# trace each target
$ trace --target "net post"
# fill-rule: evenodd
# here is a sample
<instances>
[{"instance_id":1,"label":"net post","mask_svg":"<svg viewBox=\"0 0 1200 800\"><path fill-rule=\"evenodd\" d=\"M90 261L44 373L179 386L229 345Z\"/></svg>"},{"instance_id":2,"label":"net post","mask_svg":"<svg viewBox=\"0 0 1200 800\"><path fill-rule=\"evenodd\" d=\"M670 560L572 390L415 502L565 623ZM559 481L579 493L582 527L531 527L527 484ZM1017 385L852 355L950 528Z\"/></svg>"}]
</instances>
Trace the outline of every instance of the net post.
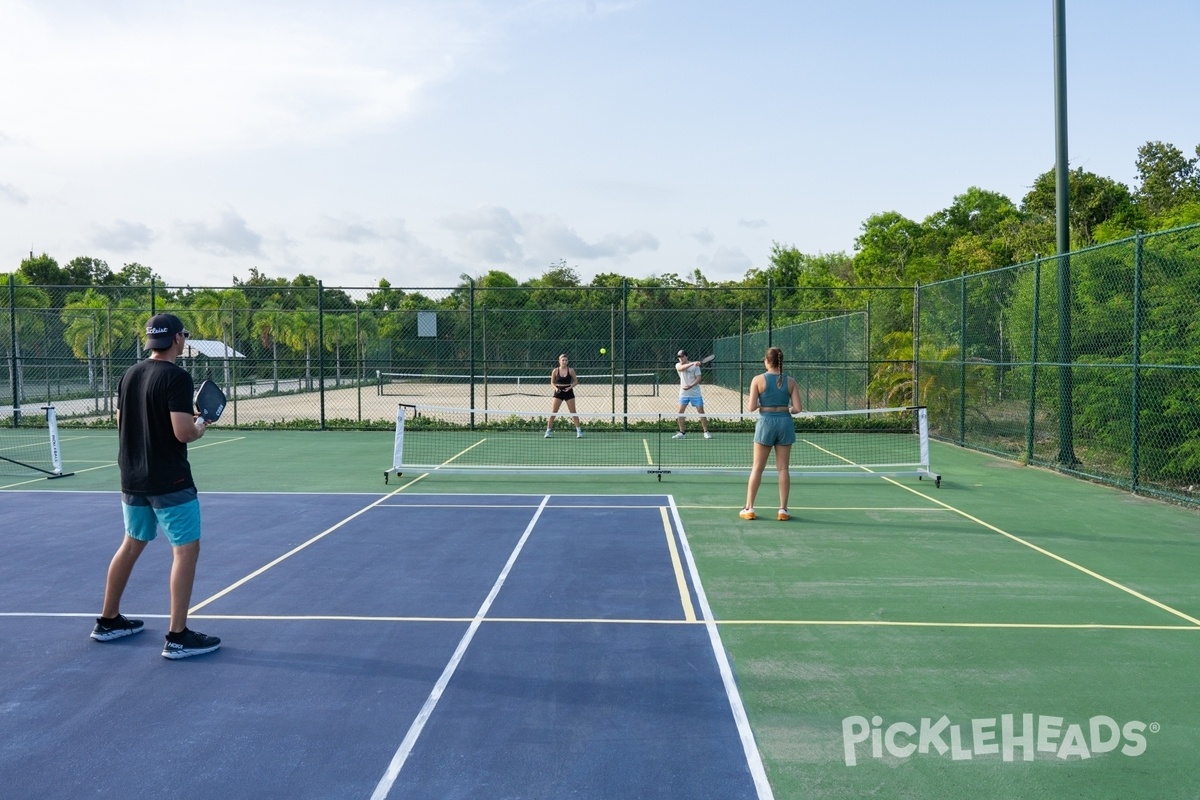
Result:
<instances>
[{"instance_id":1,"label":"net post","mask_svg":"<svg viewBox=\"0 0 1200 800\"><path fill-rule=\"evenodd\" d=\"M922 468L928 470L930 462L929 449L928 423L927 408L923 406L916 409L917 413L918 430L920 451L920 464Z\"/></svg>"},{"instance_id":2,"label":"net post","mask_svg":"<svg viewBox=\"0 0 1200 800\"><path fill-rule=\"evenodd\" d=\"M52 471L57 475L62 475L63 467L56 418L56 409L52 404L42 407L46 414L49 438L49 443L51 454Z\"/></svg>"},{"instance_id":3,"label":"net post","mask_svg":"<svg viewBox=\"0 0 1200 800\"><path fill-rule=\"evenodd\" d=\"M404 435L406 412L406 404L400 403L397 408L395 432L393 455L393 463L390 471L394 471L398 475L400 475L403 462L403 457ZM389 470L385 470L384 474L385 480L385 485L388 481L388 476ZM415 406L411 407L415 410Z\"/></svg>"}]
</instances>

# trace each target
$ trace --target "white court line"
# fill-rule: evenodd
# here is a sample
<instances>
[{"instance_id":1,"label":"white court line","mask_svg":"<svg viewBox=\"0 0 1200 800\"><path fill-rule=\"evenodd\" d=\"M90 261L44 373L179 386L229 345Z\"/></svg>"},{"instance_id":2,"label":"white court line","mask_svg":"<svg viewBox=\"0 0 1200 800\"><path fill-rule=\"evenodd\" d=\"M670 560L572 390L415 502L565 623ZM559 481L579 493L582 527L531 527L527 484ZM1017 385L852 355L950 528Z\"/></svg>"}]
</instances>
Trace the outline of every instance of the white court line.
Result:
<instances>
[{"instance_id":1,"label":"white court line","mask_svg":"<svg viewBox=\"0 0 1200 800\"><path fill-rule=\"evenodd\" d=\"M372 795L372 800L382 800L386 798L427 722L472 640L530 535L550 499L550 495L545 495L541 504L530 521L489 593L465 632L456 649L393 757Z\"/></svg>"},{"instance_id":2,"label":"white court line","mask_svg":"<svg viewBox=\"0 0 1200 800\"><path fill-rule=\"evenodd\" d=\"M72 470L73 474L80 474L96 470L112 468L118 466L117 461L109 461L102 463L98 466ZM0 486L0 490L6 490L15 487L29 484L38 483L47 479L44 475L33 479ZM190 451L223 444L228 442L239 441L247 437L236 437L201 445L191 446ZM90 463L85 461L73 461L68 459L64 461L64 468L67 464L78 463Z\"/></svg>"},{"instance_id":3,"label":"white court line","mask_svg":"<svg viewBox=\"0 0 1200 800\"><path fill-rule=\"evenodd\" d=\"M282 562L293 555L303 550L354 519L379 505L385 500L425 477L420 475L392 492L383 496L301 544L232 584L189 609L190 614L217 600Z\"/></svg>"},{"instance_id":4,"label":"white court line","mask_svg":"<svg viewBox=\"0 0 1200 800\"><path fill-rule=\"evenodd\" d=\"M728 657L701 582L674 498L670 495L669 500L674 521L692 580L701 613L721 676L748 766L752 776L759 800L773 800L774 796L742 701L734 679Z\"/></svg>"},{"instance_id":5,"label":"white court line","mask_svg":"<svg viewBox=\"0 0 1200 800\"><path fill-rule=\"evenodd\" d=\"M790 510L819 511L859 511L863 512L876 511L903 512L939 512L950 511L950 509L923 507L862 507L858 506L842 507L806 506L789 505ZM715 510L734 511L739 510L741 506L707 505L685 505L677 506L682 509L695 510Z\"/></svg>"},{"instance_id":6,"label":"white court line","mask_svg":"<svg viewBox=\"0 0 1200 800\"><path fill-rule=\"evenodd\" d=\"M488 504L439 503L384 503L378 508L401 509L426 508L450 508L458 510L479 509L524 509L537 508L537 505L515 504L500 504L496 505ZM556 510L586 509L621 510L639 510L661 508L661 506L645 505L620 505L610 504L592 505L555 505L549 506Z\"/></svg>"},{"instance_id":7,"label":"white court line","mask_svg":"<svg viewBox=\"0 0 1200 800\"><path fill-rule=\"evenodd\" d=\"M1049 623L851 620L792 620L757 619L753 620L712 620L718 626L860 627L906 627L959 629L1058 630L1172 631L1200 632L1200 627L1189 625L1165 625L1102 623ZM355 622L402 623L445 623L460 624L473 622L474 617L370 616L356 615L259 615L237 614L194 614L189 618L210 620L267 622ZM678 626L708 625L708 620L666 619L552 618L489 617L479 621L486 624L620 625L644 626L649 625ZM95 611L82 612L0 612L0 618L95 618ZM149 619L169 619L170 614L133 612L130 616Z\"/></svg>"}]
</instances>

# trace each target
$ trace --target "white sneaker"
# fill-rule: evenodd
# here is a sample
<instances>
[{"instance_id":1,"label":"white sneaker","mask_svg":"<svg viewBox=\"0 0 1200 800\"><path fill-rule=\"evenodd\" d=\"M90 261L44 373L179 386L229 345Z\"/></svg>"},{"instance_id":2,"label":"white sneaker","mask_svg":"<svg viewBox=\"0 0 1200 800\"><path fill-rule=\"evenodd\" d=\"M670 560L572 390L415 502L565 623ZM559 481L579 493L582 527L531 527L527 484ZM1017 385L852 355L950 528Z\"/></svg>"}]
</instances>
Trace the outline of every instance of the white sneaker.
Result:
<instances>
[{"instance_id":1,"label":"white sneaker","mask_svg":"<svg viewBox=\"0 0 1200 800\"><path fill-rule=\"evenodd\" d=\"M550 429L547 429L544 434L544 438L551 438L551 433L552 433Z\"/></svg>"},{"instance_id":2,"label":"white sneaker","mask_svg":"<svg viewBox=\"0 0 1200 800\"><path fill-rule=\"evenodd\" d=\"M583 438L583 434L581 429L577 429L577 438Z\"/></svg>"},{"instance_id":3,"label":"white sneaker","mask_svg":"<svg viewBox=\"0 0 1200 800\"><path fill-rule=\"evenodd\" d=\"M685 438L685 432L679 432L677 433L670 438L674 439L681 439Z\"/></svg>"},{"instance_id":4,"label":"white sneaker","mask_svg":"<svg viewBox=\"0 0 1200 800\"><path fill-rule=\"evenodd\" d=\"M704 432L703 437L705 439L711 439L713 438L710 432L705 431L707 432Z\"/></svg>"}]
</instances>

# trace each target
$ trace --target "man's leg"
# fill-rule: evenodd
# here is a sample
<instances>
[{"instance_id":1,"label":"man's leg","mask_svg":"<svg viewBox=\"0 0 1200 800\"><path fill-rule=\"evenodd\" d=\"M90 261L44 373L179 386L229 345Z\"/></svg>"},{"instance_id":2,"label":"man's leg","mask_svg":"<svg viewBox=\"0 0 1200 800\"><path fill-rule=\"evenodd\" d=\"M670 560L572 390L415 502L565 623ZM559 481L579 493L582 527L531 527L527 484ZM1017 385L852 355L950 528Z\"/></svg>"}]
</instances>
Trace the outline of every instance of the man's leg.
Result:
<instances>
[{"instance_id":1,"label":"man's leg","mask_svg":"<svg viewBox=\"0 0 1200 800\"><path fill-rule=\"evenodd\" d=\"M107 575L105 593L101 616L110 619L118 616L121 598L136 562L148 543L126 535L110 563Z\"/></svg>"},{"instance_id":2,"label":"man's leg","mask_svg":"<svg viewBox=\"0 0 1200 800\"><path fill-rule=\"evenodd\" d=\"M170 578L170 621L169 632L180 633L187 627L187 618L200 547L200 539L173 547L173 561Z\"/></svg>"}]
</instances>

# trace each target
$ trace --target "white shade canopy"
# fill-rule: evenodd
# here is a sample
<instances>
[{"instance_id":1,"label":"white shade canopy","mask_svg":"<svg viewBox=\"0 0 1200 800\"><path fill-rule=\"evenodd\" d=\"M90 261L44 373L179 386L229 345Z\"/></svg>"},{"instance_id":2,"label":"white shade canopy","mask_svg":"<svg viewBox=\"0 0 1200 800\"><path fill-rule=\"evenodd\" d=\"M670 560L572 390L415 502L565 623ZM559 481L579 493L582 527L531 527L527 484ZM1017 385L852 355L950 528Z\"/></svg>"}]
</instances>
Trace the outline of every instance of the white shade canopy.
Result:
<instances>
[{"instance_id":1,"label":"white shade canopy","mask_svg":"<svg viewBox=\"0 0 1200 800\"><path fill-rule=\"evenodd\" d=\"M205 356L211 358L246 358L243 354L228 346L223 342L214 340L188 339L182 355L186 357Z\"/></svg>"}]
</instances>

